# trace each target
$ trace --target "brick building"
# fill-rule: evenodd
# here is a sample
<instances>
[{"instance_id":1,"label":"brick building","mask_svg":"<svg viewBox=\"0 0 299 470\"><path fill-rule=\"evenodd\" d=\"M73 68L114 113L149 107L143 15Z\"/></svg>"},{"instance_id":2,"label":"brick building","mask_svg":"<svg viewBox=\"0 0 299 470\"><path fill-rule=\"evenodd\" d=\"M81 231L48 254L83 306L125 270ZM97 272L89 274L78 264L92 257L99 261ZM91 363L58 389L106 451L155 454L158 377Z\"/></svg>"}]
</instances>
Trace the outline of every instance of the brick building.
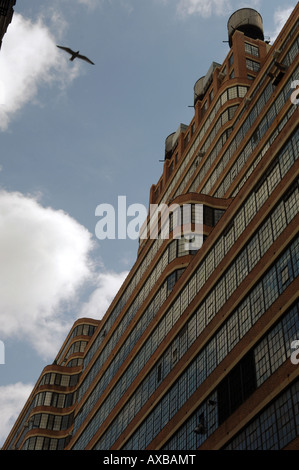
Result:
<instances>
[{"instance_id":1,"label":"brick building","mask_svg":"<svg viewBox=\"0 0 299 470\"><path fill-rule=\"evenodd\" d=\"M134 450L150 450L299 449L299 369L292 345L299 339L298 262L299 247L298 230L298 168L299 138L297 98L295 90L299 74L298 4L273 45L264 38L262 17L254 10L246 8L237 11L228 21L229 51L222 65L213 62L206 75L198 80L194 87L194 117L188 125L180 124L177 130L166 139L164 169L160 180L150 189L150 203L170 207L175 203L176 211L170 211L157 227L161 236L165 222L169 223L170 237L141 237L136 262L102 320L82 319L75 324L52 365L45 368L5 443L3 449ZM199 243L194 247L193 239L198 211L201 215ZM176 217L183 206L191 207L188 220ZM179 220L180 228L188 226L183 236L174 236ZM145 234L150 223L148 218L143 229Z\"/></svg>"}]
</instances>

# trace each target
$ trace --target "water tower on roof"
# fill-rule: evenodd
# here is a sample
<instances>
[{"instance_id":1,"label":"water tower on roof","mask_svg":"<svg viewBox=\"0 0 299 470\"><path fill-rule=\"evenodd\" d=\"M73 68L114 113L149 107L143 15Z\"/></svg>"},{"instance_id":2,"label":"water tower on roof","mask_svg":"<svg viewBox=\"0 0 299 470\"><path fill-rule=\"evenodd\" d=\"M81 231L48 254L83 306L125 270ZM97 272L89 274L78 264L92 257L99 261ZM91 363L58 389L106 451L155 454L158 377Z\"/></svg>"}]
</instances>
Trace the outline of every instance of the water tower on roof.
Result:
<instances>
[{"instance_id":1,"label":"water tower on roof","mask_svg":"<svg viewBox=\"0 0 299 470\"><path fill-rule=\"evenodd\" d=\"M253 39L257 39L264 40L263 20L260 14L256 10L249 8L243 8L238 10L229 18L228 23L228 28L229 44L232 48L232 39L233 35L236 30L243 32L246 36Z\"/></svg>"}]
</instances>

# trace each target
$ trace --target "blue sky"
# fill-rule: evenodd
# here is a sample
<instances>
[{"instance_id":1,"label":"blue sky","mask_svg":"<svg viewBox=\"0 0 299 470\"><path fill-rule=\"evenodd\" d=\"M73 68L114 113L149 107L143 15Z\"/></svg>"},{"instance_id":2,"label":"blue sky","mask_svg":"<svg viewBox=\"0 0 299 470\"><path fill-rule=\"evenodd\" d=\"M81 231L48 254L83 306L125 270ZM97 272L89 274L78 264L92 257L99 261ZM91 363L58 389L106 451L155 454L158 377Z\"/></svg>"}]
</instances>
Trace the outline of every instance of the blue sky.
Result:
<instances>
[{"instance_id":1,"label":"blue sky","mask_svg":"<svg viewBox=\"0 0 299 470\"><path fill-rule=\"evenodd\" d=\"M227 35L227 20L236 9L249 6L257 9L263 15L265 35L273 41L295 5L296 1L256 0L246 2L231 0L68 0L31 0L27 2L17 0L14 18L4 39L0 55L0 310L0 340L5 344L5 364L0 364L0 446L6 437L44 366L52 362L73 322L81 316L101 317L136 259L137 241L128 240L98 240L95 235L96 218L95 211L98 204L107 203L117 208L118 196L126 196L128 205L138 203L148 207L150 187L161 177L166 137L177 129L180 123L189 124L193 116L193 87L198 78L206 74L213 60L222 63L228 52ZM56 48L56 44L68 46L89 57L96 65L76 60L70 63L67 53Z\"/></svg>"}]
</instances>

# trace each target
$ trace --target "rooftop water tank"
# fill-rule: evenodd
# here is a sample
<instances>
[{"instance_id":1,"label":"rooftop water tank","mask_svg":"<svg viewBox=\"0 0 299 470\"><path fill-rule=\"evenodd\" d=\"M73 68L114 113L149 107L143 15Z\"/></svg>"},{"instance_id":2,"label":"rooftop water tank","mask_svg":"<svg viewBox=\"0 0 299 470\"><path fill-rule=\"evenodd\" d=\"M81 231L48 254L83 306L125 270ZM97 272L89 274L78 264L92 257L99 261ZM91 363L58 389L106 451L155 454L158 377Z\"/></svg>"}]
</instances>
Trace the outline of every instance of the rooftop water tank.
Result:
<instances>
[{"instance_id":1,"label":"rooftop water tank","mask_svg":"<svg viewBox=\"0 0 299 470\"><path fill-rule=\"evenodd\" d=\"M173 138L175 134L176 133L172 133L166 138L165 143L165 159L170 159L172 155L173 143Z\"/></svg>"},{"instance_id":2,"label":"rooftop water tank","mask_svg":"<svg viewBox=\"0 0 299 470\"><path fill-rule=\"evenodd\" d=\"M243 32L246 36L253 39L257 39L264 40L263 20L260 14L256 10L249 8L243 8L238 10L229 18L228 25L228 32L230 48L232 45L232 36L236 30Z\"/></svg>"},{"instance_id":3,"label":"rooftop water tank","mask_svg":"<svg viewBox=\"0 0 299 470\"><path fill-rule=\"evenodd\" d=\"M205 75L198 80L197 81L194 86L194 105L195 105L197 101L202 99L204 95L204 85Z\"/></svg>"}]
</instances>

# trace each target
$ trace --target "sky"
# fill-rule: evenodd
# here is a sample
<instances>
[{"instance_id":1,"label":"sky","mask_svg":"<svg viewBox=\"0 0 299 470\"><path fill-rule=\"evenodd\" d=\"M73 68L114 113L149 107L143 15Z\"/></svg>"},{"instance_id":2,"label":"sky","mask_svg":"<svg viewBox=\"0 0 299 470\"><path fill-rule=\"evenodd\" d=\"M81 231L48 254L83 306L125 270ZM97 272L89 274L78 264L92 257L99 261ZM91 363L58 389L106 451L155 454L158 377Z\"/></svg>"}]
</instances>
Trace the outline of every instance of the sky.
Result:
<instances>
[{"instance_id":1,"label":"sky","mask_svg":"<svg viewBox=\"0 0 299 470\"><path fill-rule=\"evenodd\" d=\"M227 41L227 22L231 14L239 8L250 7L257 9L263 17L265 34L273 42L295 6L297 1L265 0L239 1L233 0L50 0L17 1L13 20L4 38L0 54L0 339L6 355L0 362L0 447L6 438L44 367L52 363L72 325L81 316L101 319L136 260L138 241L129 239L98 239L95 228L98 221L95 208L106 203L114 208L117 218L119 196L125 197L126 205L140 204L148 208L150 187L158 181L162 172L166 137L177 130L180 123L189 124L193 117L193 87L198 78L206 74L213 61L222 63L229 51ZM68 54L56 45L67 46L91 59L95 65L76 59L71 63Z\"/></svg>"}]
</instances>

